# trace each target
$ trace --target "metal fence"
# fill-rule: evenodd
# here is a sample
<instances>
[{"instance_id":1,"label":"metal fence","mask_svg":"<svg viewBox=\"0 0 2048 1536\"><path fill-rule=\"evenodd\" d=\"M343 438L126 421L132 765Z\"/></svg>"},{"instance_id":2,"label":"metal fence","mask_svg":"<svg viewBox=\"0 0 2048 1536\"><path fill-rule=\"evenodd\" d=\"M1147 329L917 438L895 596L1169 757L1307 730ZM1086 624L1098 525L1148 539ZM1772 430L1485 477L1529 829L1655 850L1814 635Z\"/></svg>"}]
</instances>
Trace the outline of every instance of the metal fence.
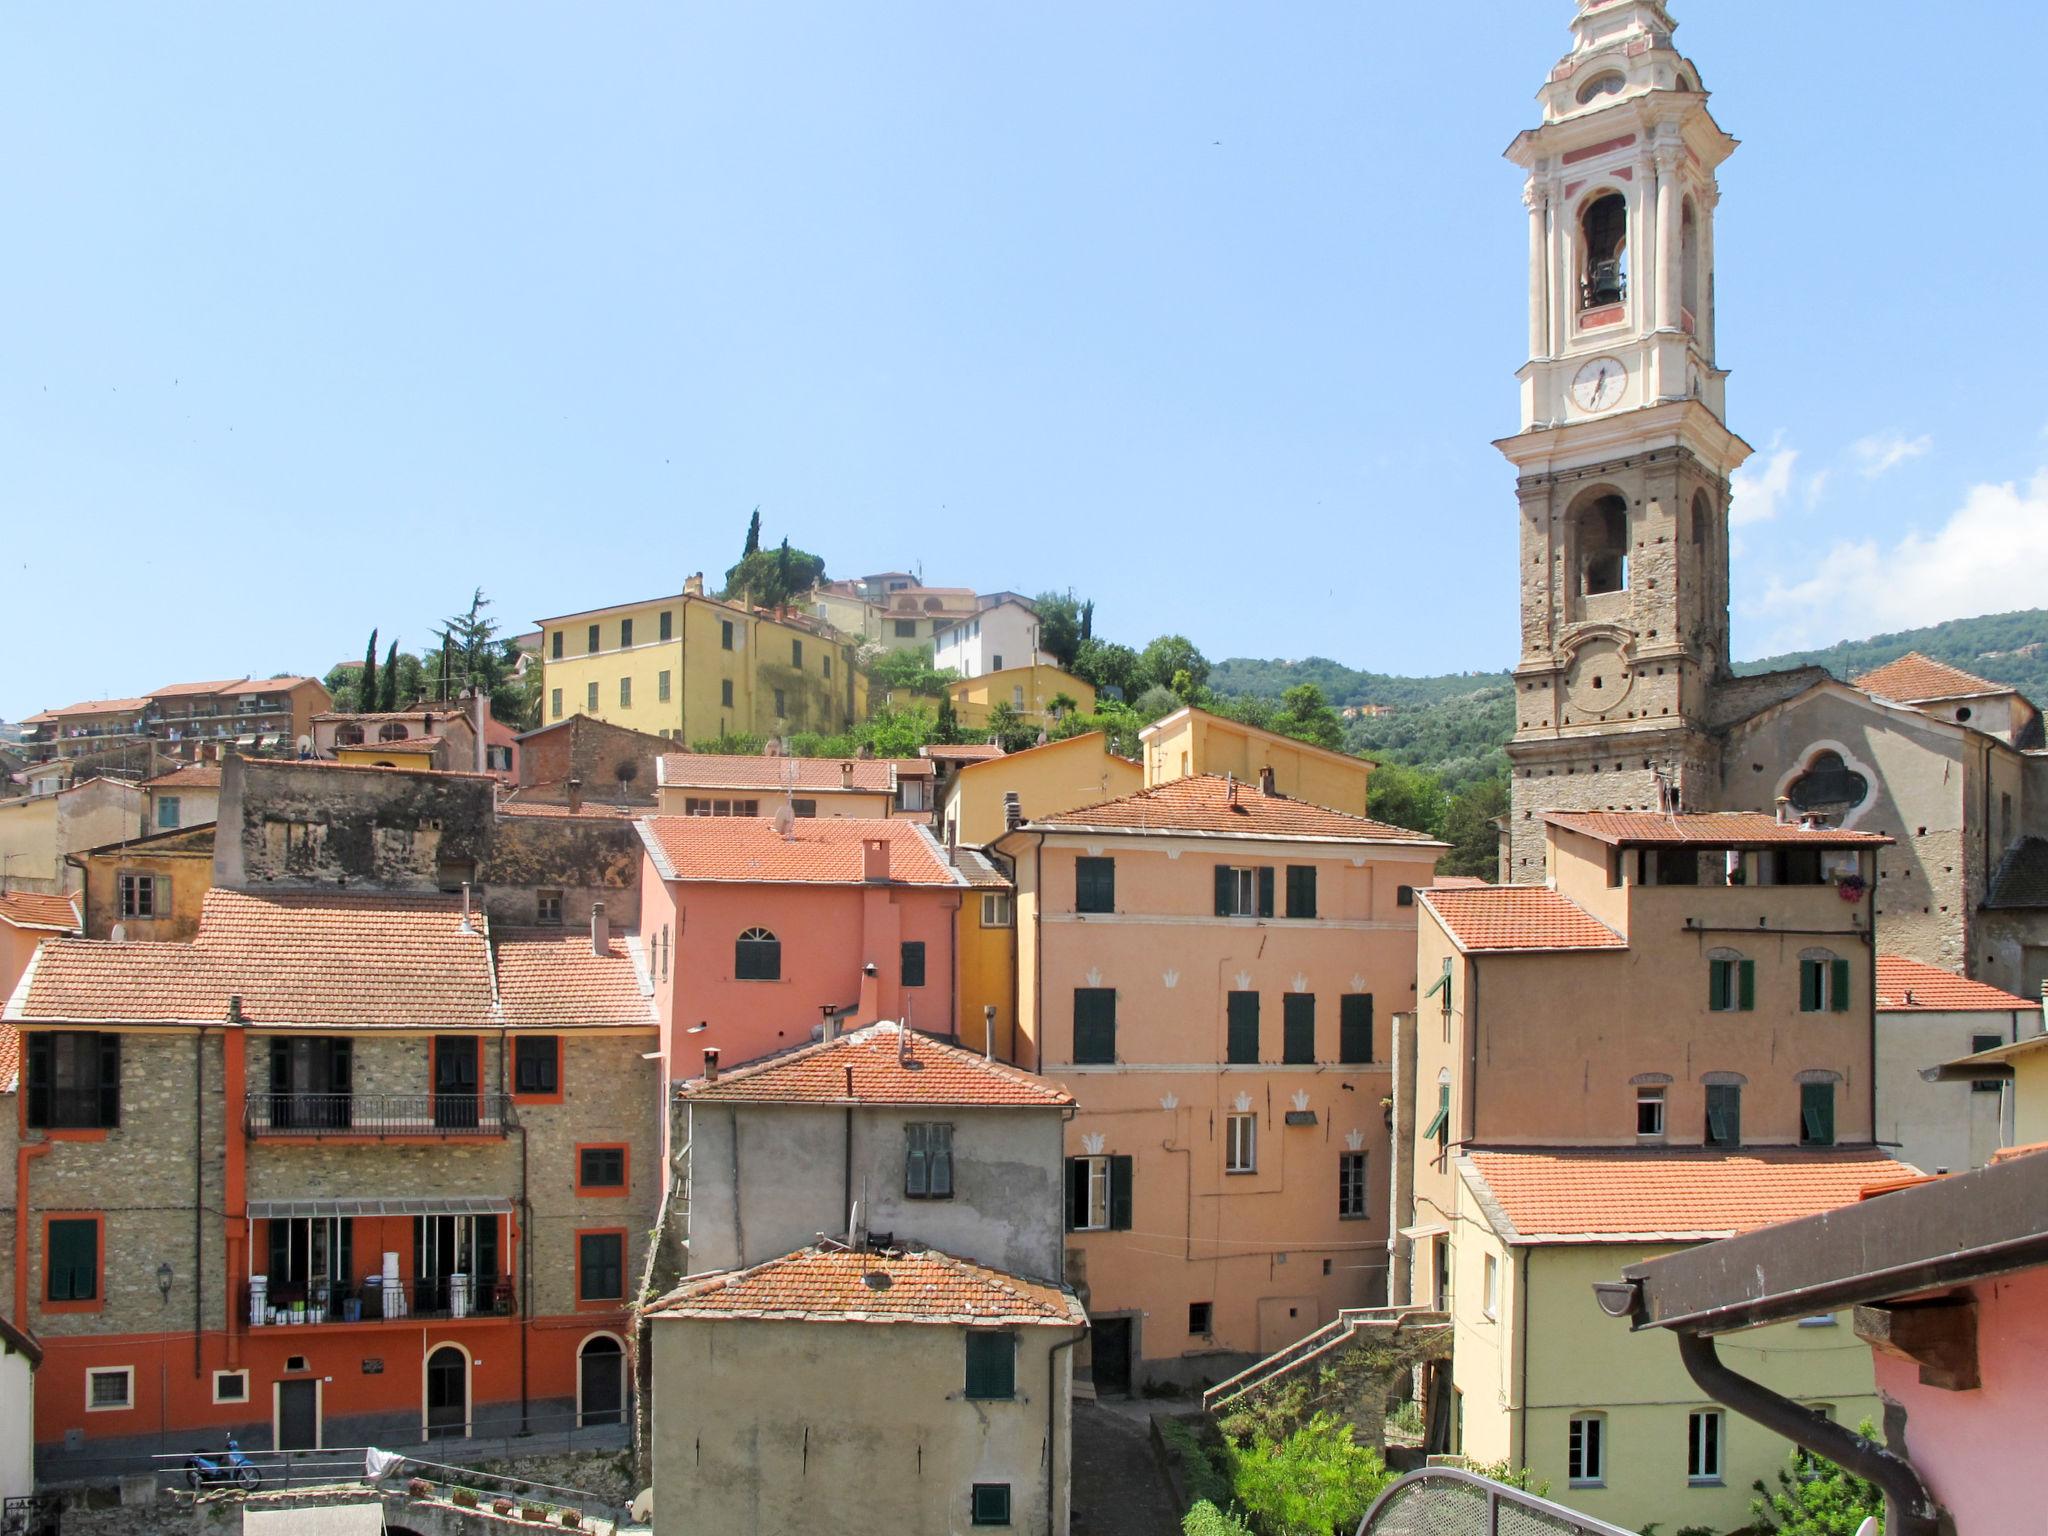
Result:
<instances>
[{"instance_id":1,"label":"metal fence","mask_svg":"<svg viewBox=\"0 0 2048 1536\"><path fill-rule=\"evenodd\" d=\"M1538 1497L1451 1467L1429 1467L1405 1476L1385 1490L1361 1522L1357 1536L1634 1536L1629 1532Z\"/></svg>"}]
</instances>

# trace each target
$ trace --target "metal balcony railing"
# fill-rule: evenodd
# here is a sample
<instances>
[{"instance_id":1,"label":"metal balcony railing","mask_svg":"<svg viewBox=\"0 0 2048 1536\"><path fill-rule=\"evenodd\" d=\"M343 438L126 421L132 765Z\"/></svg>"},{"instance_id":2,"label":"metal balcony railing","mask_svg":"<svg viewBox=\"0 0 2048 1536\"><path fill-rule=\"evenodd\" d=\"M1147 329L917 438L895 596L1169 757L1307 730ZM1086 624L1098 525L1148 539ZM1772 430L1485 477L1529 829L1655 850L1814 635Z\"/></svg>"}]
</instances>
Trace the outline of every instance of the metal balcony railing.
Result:
<instances>
[{"instance_id":1,"label":"metal balcony railing","mask_svg":"<svg viewBox=\"0 0 2048 1536\"><path fill-rule=\"evenodd\" d=\"M250 1136L363 1136L368 1135L503 1136L514 1121L509 1096L496 1094L259 1093L246 1096L244 1126Z\"/></svg>"},{"instance_id":2,"label":"metal balcony railing","mask_svg":"<svg viewBox=\"0 0 2048 1536\"><path fill-rule=\"evenodd\" d=\"M1385 1489L1358 1527L1357 1536L1630 1536L1629 1532L1550 1501L1447 1466L1432 1466L1405 1476Z\"/></svg>"},{"instance_id":3,"label":"metal balcony railing","mask_svg":"<svg viewBox=\"0 0 2048 1536\"><path fill-rule=\"evenodd\" d=\"M513 1316L517 1309L516 1283L509 1277L465 1277L459 1286L449 1277L401 1282L389 1297L377 1276L360 1283L325 1281L281 1287L265 1287L262 1321L258 1322L251 1286L241 1286L241 1314L254 1327L292 1327L405 1319L432 1320Z\"/></svg>"}]
</instances>

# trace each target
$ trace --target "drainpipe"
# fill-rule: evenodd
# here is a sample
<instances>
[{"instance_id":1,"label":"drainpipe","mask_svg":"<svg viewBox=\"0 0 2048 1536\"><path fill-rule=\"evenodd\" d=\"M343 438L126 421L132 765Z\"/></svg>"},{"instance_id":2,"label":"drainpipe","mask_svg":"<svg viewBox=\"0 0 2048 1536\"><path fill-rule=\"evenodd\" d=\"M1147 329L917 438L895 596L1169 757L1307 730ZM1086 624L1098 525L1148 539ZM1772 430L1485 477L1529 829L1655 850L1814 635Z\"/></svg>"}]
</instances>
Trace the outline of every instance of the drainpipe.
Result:
<instances>
[{"instance_id":1,"label":"drainpipe","mask_svg":"<svg viewBox=\"0 0 2048 1536\"><path fill-rule=\"evenodd\" d=\"M1902 1456L1813 1413L1732 1370L1720 1360L1712 1337L1681 1331L1676 1336L1682 1362L1693 1381L1714 1400L1877 1485L1884 1491L1886 1500L1885 1531L1891 1536L1939 1536L1937 1507L1916 1470Z\"/></svg>"},{"instance_id":2,"label":"drainpipe","mask_svg":"<svg viewBox=\"0 0 2048 1536\"><path fill-rule=\"evenodd\" d=\"M508 1113L507 1127L518 1134L520 1146L521 1184L519 1197L521 1310L519 1325L521 1435L530 1433L530 1390L529 1355L532 1320L532 1219L529 1172L529 1144L527 1130L523 1123L510 1116L509 1030L501 1025L499 1032L499 1097L503 1111Z\"/></svg>"},{"instance_id":3,"label":"drainpipe","mask_svg":"<svg viewBox=\"0 0 2048 1536\"><path fill-rule=\"evenodd\" d=\"M1061 1536L1061 1527L1057 1518L1055 1497L1056 1483L1057 1416L1060 1404L1057 1373L1058 1355L1063 1351L1072 1350L1089 1333L1086 1324L1073 1337L1052 1347L1048 1352L1047 1445L1047 1536Z\"/></svg>"},{"instance_id":4,"label":"drainpipe","mask_svg":"<svg viewBox=\"0 0 2048 1536\"><path fill-rule=\"evenodd\" d=\"M204 1127L204 1059L207 1029L202 1025L195 1034L194 1075L194 1243L193 1266L194 1308L193 1333L193 1366L195 1379L202 1378L204 1369L203 1298L205 1204L203 1183L204 1173L203 1143ZM230 1017L238 1020L241 1014L240 997L231 998ZM233 1114L230 1105L226 1113Z\"/></svg>"},{"instance_id":5,"label":"drainpipe","mask_svg":"<svg viewBox=\"0 0 2048 1536\"><path fill-rule=\"evenodd\" d=\"M29 1166L32 1160L44 1156L51 1148L47 1141L20 1144L17 1153L15 1259L15 1290L14 1317L25 1330L30 1328L30 1221Z\"/></svg>"}]
</instances>

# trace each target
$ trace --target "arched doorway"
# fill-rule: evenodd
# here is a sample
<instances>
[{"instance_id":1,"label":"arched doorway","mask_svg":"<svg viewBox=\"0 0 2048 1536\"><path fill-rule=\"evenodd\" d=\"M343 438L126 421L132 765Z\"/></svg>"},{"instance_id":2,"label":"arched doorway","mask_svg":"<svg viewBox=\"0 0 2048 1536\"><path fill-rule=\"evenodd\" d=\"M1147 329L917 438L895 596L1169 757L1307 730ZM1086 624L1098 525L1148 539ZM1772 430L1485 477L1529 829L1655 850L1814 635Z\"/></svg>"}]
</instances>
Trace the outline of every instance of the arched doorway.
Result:
<instances>
[{"instance_id":1,"label":"arched doorway","mask_svg":"<svg viewBox=\"0 0 2048 1536\"><path fill-rule=\"evenodd\" d=\"M429 1354L425 1367L425 1429L428 1439L465 1438L469 1430L469 1360L463 1348L452 1344L438 1347Z\"/></svg>"},{"instance_id":2,"label":"arched doorway","mask_svg":"<svg viewBox=\"0 0 2048 1536\"><path fill-rule=\"evenodd\" d=\"M611 1335L595 1335L584 1342L579 1352L578 1427L619 1424L624 1421L625 1387L625 1360L621 1342Z\"/></svg>"}]
</instances>

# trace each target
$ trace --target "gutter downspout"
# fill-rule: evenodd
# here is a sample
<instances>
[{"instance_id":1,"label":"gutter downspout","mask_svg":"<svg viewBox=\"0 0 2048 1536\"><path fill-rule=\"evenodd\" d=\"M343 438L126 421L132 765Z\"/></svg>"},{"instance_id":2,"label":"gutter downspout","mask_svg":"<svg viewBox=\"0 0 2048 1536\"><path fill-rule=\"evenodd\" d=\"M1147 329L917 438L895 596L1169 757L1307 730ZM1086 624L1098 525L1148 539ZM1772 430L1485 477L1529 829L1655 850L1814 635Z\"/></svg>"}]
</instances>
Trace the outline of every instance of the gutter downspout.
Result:
<instances>
[{"instance_id":1,"label":"gutter downspout","mask_svg":"<svg viewBox=\"0 0 2048 1536\"><path fill-rule=\"evenodd\" d=\"M1085 1323L1073 1337L1052 1347L1048 1352L1047 1455L1047 1536L1063 1536L1062 1525L1058 1518L1055 1497L1056 1482L1057 1418L1061 1397L1058 1391L1057 1358L1062 1351L1072 1350L1090 1331Z\"/></svg>"},{"instance_id":2,"label":"gutter downspout","mask_svg":"<svg viewBox=\"0 0 2048 1536\"><path fill-rule=\"evenodd\" d=\"M1529 1299L1533 1247L1525 1245L1522 1249L1517 1282L1518 1289L1517 1308L1520 1315L1516 1341L1516 1365L1519 1383L1515 1415L1515 1432L1510 1450L1511 1465L1527 1467L1528 1417Z\"/></svg>"},{"instance_id":3,"label":"gutter downspout","mask_svg":"<svg viewBox=\"0 0 2048 1536\"><path fill-rule=\"evenodd\" d=\"M1939 1536L1938 1508L1916 1470L1900 1455L1828 1420L1820 1419L1796 1403L1733 1371L1719 1359L1713 1337L1689 1332L1676 1333L1681 1359L1690 1377L1708 1396L1772 1431L1880 1486L1886 1498L1885 1529L1889 1536Z\"/></svg>"},{"instance_id":4,"label":"gutter downspout","mask_svg":"<svg viewBox=\"0 0 2048 1536\"><path fill-rule=\"evenodd\" d=\"M21 1143L17 1152L16 1203L14 1320L25 1330L29 1330L30 1306L30 1270L29 1251L31 1202L29 1196L29 1165L32 1160L44 1156L50 1149L50 1142Z\"/></svg>"},{"instance_id":5,"label":"gutter downspout","mask_svg":"<svg viewBox=\"0 0 2048 1536\"><path fill-rule=\"evenodd\" d=\"M1041 921L1033 924L1040 930L1034 937L1034 1041L1035 1053L1034 1074L1043 1076L1044 1040L1044 986L1043 967L1044 945ZM1037 833L1033 851L1035 911L1042 914L1045 897L1043 882L1042 852L1045 834ZM1021 1025L1021 1007L1013 1015L1013 1030ZM1017 920L1013 904L1013 923Z\"/></svg>"},{"instance_id":6,"label":"gutter downspout","mask_svg":"<svg viewBox=\"0 0 2048 1536\"><path fill-rule=\"evenodd\" d=\"M1478 1034L1481 967L1468 957L1464 963L1468 973L1465 1033L1467 1037L1467 1089L1464 1095L1464 1134L1460 1139L1461 1145L1469 1145L1477 1140L1477 1096L1479 1072L1479 1047Z\"/></svg>"},{"instance_id":7,"label":"gutter downspout","mask_svg":"<svg viewBox=\"0 0 2048 1536\"><path fill-rule=\"evenodd\" d=\"M520 1351L520 1433L530 1433L530 1379L529 1360L532 1319L532 1212L530 1196L529 1161L530 1148L527 1129L512 1110L508 1059L512 1055L508 1028L501 1026L499 1032L499 1094L510 1118L509 1126L518 1133L521 1148L520 1233L520 1275L522 1299L519 1333Z\"/></svg>"},{"instance_id":8,"label":"gutter downspout","mask_svg":"<svg viewBox=\"0 0 2048 1536\"><path fill-rule=\"evenodd\" d=\"M193 1369L195 1379L202 1378L204 1370L203 1291L204 1259L204 1222L206 1211L204 1196L204 1057L208 1028L201 1026L195 1035L194 1073L195 1104L194 1127L194 1244L193 1267L194 1306L193 1333ZM224 1118L224 1132L232 1135L225 1123L232 1110L230 1105Z\"/></svg>"}]
</instances>

